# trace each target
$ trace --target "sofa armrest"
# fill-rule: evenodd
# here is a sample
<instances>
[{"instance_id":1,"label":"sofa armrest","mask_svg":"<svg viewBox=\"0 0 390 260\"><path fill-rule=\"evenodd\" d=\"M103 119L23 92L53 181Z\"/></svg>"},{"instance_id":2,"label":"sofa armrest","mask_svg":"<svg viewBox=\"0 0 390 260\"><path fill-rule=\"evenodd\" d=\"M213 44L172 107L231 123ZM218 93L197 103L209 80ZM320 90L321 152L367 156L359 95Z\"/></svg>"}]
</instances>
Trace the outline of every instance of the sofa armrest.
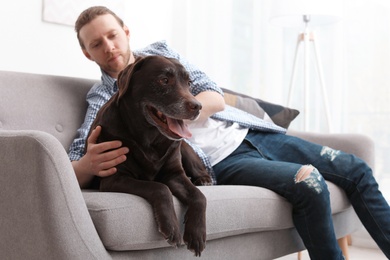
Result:
<instances>
[{"instance_id":1,"label":"sofa armrest","mask_svg":"<svg viewBox=\"0 0 390 260\"><path fill-rule=\"evenodd\" d=\"M110 259L95 229L89 214L71 164L63 147L58 140L49 134L38 131L0 131L0 167L1 171L0 194L1 201L0 206L0 228L2 235L0 242L0 250L2 258L9 259Z\"/></svg>"},{"instance_id":2,"label":"sofa armrest","mask_svg":"<svg viewBox=\"0 0 390 260\"><path fill-rule=\"evenodd\" d=\"M374 170L375 162L375 146L374 142L371 138L367 136L362 134L348 133L321 133L307 132L292 130L288 130L287 134L299 137L303 139L339 150L349 153L353 154L362 159Z\"/></svg>"}]
</instances>

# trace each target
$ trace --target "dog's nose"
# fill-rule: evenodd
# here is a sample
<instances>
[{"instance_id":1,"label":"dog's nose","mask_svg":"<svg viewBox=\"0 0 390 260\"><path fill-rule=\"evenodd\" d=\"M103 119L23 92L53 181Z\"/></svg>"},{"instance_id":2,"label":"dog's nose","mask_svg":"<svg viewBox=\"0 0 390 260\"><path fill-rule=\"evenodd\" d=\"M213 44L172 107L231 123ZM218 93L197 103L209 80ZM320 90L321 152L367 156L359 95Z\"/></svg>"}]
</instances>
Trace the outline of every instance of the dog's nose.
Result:
<instances>
[{"instance_id":1,"label":"dog's nose","mask_svg":"<svg viewBox=\"0 0 390 260\"><path fill-rule=\"evenodd\" d=\"M188 102L188 106L189 110L194 111L198 111L202 109L202 107L201 103L200 103L196 101L190 101L192 102Z\"/></svg>"}]
</instances>

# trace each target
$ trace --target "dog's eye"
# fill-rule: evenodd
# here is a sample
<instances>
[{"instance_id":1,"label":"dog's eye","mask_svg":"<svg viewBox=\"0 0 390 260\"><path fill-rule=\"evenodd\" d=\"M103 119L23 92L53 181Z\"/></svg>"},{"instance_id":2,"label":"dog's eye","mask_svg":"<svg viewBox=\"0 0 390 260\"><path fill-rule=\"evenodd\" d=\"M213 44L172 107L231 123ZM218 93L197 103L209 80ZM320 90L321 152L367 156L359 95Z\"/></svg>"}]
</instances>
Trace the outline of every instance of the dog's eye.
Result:
<instances>
[{"instance_id":1,"label":"dog's eye","mask_svg":"<svg viewBox=\"0 0 390 260\"><path fill-rule=\"evenodd\" d=\"M193 82L190 80L189 82L188 80L188 85L191 86L192 86Z\"/></svg>"},{"instance_id":2,"label":"dog's eye","mask_svg":"<svg viewBox=\"0 0 390 260\"><path fill-rule=\"evenodd\" d=\"M169 79L167 78L163 78L159 80L161 84L166 85L169 83Z\"/></svg>"}]
</instances>

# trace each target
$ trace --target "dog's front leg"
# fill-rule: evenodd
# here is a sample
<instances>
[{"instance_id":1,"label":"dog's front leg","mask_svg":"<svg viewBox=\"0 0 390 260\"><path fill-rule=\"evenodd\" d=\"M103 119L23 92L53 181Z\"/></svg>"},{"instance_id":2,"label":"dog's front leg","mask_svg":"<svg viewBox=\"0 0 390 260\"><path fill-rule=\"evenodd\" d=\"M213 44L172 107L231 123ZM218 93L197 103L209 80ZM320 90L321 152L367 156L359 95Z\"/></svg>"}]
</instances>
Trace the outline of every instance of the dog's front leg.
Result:
<instances>
[{"instance_id":1,"label":"dog's front leg","mask_svg":"<svg viewBox=\"0 0 390 260\"><path fill-rule=\"evenodd\" d=\"M152 207L155 220L159 231L167 241L170 244L175 247L179 247L182 242L179 226L173 204L172 194L167 185L161 183L150 181L144 181L135 179L124 173L119 172L109 177L102 178L100 186L100 191L107 192L119 192L137 195L148 201Z\"/></svg>"},{"instance_id":2,"label":"dog's front leg","mask_svg":"<svg viewBox=\"0 0 390 260\"><path fill-rule=\"evenodd\" d=\"M177 197L183 203L188 206L188 208L184 218L185 228L183 238L184 242L187 244L187 248L191 251L195 253L195 256L200 256L205 247L206 239L206 199L202 192L195 186L189 180L184 174L182 174L170 180L167 184L171 190L173 195Z\"/></svg>"},{"instance_id":3,"label":"dog's front leg","mask_svg":"<svg viewBox=\"0 0 390 260\"><path fill-rule=\"evenodd\" d=\"M170 162L166 164L162 172L163 174L163 181L169 188L174 196L180 200L183 203L188 206L188 208L184 218L185 226L184 234L183 238L189 250L195 253L196 256L200 256L205 247L206 239L206 199L202 192L193 184L185 174L181 164L180 160L175 160L173 156Z\"/></svg>"}]
</instances>

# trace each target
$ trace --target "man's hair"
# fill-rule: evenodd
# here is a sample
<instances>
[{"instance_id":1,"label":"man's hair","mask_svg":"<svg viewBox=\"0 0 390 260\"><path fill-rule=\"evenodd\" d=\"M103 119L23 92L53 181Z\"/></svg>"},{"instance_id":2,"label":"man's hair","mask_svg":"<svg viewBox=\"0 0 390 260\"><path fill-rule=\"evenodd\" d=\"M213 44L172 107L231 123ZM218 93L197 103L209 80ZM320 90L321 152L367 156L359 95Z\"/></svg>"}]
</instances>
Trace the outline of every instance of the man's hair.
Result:
<instances>
[{"instance_id":1,"label":"man's hair","mask_svg":"<svg viewBox=\"0 0 390 260\"><path fill-rule=\"evenodd\" d=\"M82 27L89 23L97 17L102 15L111 14L118 22L121 26L122 27L124 27L124 23L122 19L119 17L112 11L106 7L102 6L95 6L87 9L82 12L79 16L75 23L75 30L77 34L77 38L82 49L85 49L84 43L82 41L79 34Z\"/></svg>"}]
</instances>

